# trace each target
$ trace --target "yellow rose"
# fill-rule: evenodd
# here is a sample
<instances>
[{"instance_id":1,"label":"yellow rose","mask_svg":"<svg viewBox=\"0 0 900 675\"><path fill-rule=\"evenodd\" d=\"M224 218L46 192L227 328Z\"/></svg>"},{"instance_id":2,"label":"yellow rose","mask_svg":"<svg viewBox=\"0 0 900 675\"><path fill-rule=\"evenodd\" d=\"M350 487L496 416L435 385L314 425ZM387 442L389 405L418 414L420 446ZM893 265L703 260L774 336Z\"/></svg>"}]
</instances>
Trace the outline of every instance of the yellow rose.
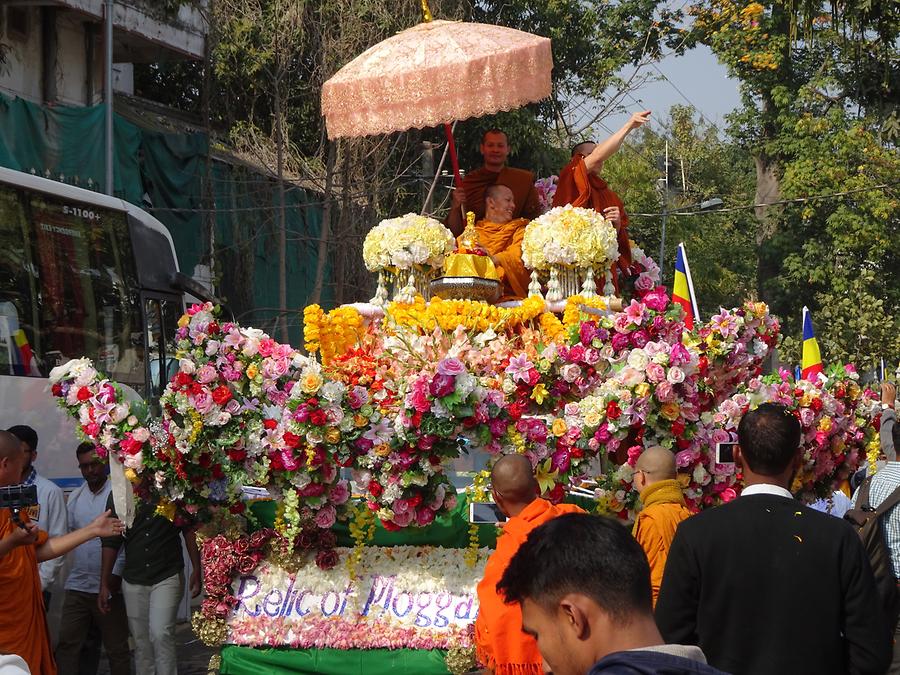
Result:
<instances>
[{"instance_id":1,"label":"yellow rose","mask_svg":"<svg viewBox=\"0 0 900 675\"><path fill-rule=\"evenodd\" d=\"M334 444L340 441L341 435L340 430L334 427L329 427L326 431L324 435L325 441L331 444Z\"/></svg>"},{"instance_id":2,"label":"yellow rose","mask_svg":"<svg viewBox=\"0 0 900 675\"><path fill-rule=\"evenodd\" d=\"M308 394L316 393L322 385L323 381L322 376L317 372L308 372L303 375L300 380L301 391Z\"/></svg>"},{"instance_id":3,"label":"yellow rose","mask_svg":"<svg viewBox=\"0 0 900 675\"><path fill-rule=\"evenodd\" d=\"M250 380L255 379L259 372L258 367L255 363L251 363L251 364L247 366L245 373Z\"/></svg>"},{"instance_id":4,"label":"yellow rose","mask_svg":"<svg viewBox=\"0 0 900 675\"><path fill-rule=\"evenodd\" d=\"M135 485L139 482L139 478L134 470L130 468L126 468L124 473L127 480Z\"/></svg>"},{"instance_id":5,"label":"yellow rose","mask_svg":"<svg viewBox=\"0 0 900 675\"><path fill-rule=\"evenodd\" d=\"M566 422L561 418L555 418L552 424L551 430L554 435L558 437L566 433L567 427Z\"/></svg>"},{"instance_id":6,"label":"yellow rose","mask_svg":"<svg viewBox=\"0 0 900 675\"><path fill-rule=\"evenodd\" d=\"M670 421L676 420L680 414L680 406L674 402L668 402L661 405L660 413L664 418Z\"/></svg>"},{"instance_id":7,"label":"yellow rose","mask_svg":"<svg viewBox=\"0 0 900 675\"><path fill-rule=\"evenodd\" d=\"M190 322L190 317L188 314L184 314L178 319L177 325L181 328L187 327Z\"/></svg>"},{"instance_id":8,"label":"yellow rose","mask_svg":"<svg viewBox=\"0 0 900 675\"><path fill-rule=\"evenodd\" d=\"M831 430L832 426L832 422L831 418L827 417L823 417L820 421L818 426L818 430L827 433Z\"/></svg>"},{"instance_id":9,"label":"yellow rose","mask_svg":"<svg viewBox=\"0 0 900 675\"><path fill-rule=\"evenodd\" d=\"M598 412L594 411L590 411L584 415L584 422L586 427L592 427L599 426L601 418Z\"/></svg>"},{"instance_id":10,"label":"yellow rose","mask_svg":"<svg viewBox=\"0 0 900 675\"><path fill-rule=\"evenodd\" d=\"M388 456L391 452L391 447L387 444L383 443L375 447L375 452L378 456L383 457Z\"/></svg>"},{"instance_id":11,"label":"yellow rose","mask_svg":"<svg viewBox=\"0 0 900 675\"><path fill-rule=\"evenodd\" d=\"M354 426L358 428L365 427L368 423L368 419L364 416L359 414L355 414L353 418Z\"/></svg>"},{"instance_id":12,"label":"yellow rose","mask_svg":"<svg viewBox=\"0 0 900 675\"><path fill-rule=\"evenodd\" d=\"M649 396L651 391L650 385L646 382L641 382L635 389L635 395L641 398L645 398Z\"/></svg>"},{"instance_id":13,"label":"yellow rose","mask_svg":"<svg viewBox=\"0 0 900 675\"><path fill-rule=\"evenodd\" d=\"M676 477L677 482L682 489L686 489L690 485L691 475L684 473L679 473Z\"/></svg>"}]
</instances>

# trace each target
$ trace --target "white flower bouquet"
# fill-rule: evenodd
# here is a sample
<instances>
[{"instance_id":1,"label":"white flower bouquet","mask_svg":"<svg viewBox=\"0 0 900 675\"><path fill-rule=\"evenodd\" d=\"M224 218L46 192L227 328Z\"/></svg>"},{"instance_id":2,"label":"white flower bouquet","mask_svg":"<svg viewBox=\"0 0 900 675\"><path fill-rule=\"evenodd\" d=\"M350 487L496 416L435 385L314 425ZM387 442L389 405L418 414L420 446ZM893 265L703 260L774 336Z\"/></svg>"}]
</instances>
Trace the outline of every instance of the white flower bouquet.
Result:
<instances>
[{"instance_id":1,"label":"white flower bouquet","mask_svg":"<svg viewBox=\"0 0 900 675\"><path fill-rule=\"evenodd\" d=\"M367 270L374 272L385 270L399 271L412 269L418 266L440 268L443 264L445 256L453 252L456 243L452 234L441 222L429 217L410 213L399 217L383 220L368 233L363 243L363 257Z\"/></svg>"},{"instance_id":2,"label":"white flower bouquet","mask_svg":"<svg viewBox=\"0 0 900 675\"><path fill-rule=\"evenodd\" d=\"M545 271L554 266L585 268L605 268L619 258L616 232L612 223L594 210L567 205L554 208L529 223L525 231L522 247L524 265L532 270Z\"/></svg>"}]
</instances>

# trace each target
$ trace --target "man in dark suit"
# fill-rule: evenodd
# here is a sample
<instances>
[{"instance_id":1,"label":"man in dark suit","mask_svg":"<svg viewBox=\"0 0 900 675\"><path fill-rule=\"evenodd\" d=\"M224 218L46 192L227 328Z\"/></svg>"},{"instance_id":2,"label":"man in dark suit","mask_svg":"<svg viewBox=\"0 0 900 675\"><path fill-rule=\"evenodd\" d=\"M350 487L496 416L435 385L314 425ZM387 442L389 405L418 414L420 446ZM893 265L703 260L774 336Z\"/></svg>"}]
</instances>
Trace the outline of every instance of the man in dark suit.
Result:
<instances>
[{"instance_id":1,"label":"man in dark suit","mask_svg":"<svg viewBox=\"0 0 900 675\"><path fill-rule=\"evenodd\" d=\"M739 447L735 448L735 461L742 467L745 489L736 501L701 513L680 524L670 551L655 614L661 634L667 642L700 645L711 665L733 674L884 674L891 659L890 633L879 611L873 575L859 536L848 523L811 509L794 500L788 489L802 460L799 423L790 411L778 404L764 404L744 415L738 429Z\"/></svg>"}]
</instances>

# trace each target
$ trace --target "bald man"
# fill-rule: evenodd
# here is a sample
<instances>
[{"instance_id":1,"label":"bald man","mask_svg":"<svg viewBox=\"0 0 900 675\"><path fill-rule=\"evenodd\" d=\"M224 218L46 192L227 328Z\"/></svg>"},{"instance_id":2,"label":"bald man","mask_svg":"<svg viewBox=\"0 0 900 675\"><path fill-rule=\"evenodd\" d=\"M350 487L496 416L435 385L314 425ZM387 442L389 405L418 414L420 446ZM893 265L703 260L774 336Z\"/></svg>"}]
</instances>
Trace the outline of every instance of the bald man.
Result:
<instances>
[{"instance_id":1,"label":"bald man","mask_svg":"<svg viewBox=\"0 0 900 675\"><path fill-rule=\"evenodd\" d=\"M486 207L485 218L476 222L475 226L481 245L493 261L499 275L502 288L500 302L524 299L528 294L529 274L522 261L522 241L528 220L524 218L513 218L515 210L515 199L513 191L505 185L496 184L485 188L485 201Z\"/></svg>"},{"instance_id":2,"label":"bald man","mask_svg":"<svg viewBox=\"0 0 900 675\"><path fill-rule=\"evenodd\" d=\"M479 613L475 624L477 657L494 675L542 675L543 661L534 638L522 632L522 616L519 604L507 605L501 595L497 593L496 586L512 558L532 530L544 523L566 513L584 513L578 506L564 504L555 505L541 498L530 460L522 455L507 455L497 461L491 472L492 499L508 519L498 540L497 547L488 560L483 578L478 585Z\"/></svg>"},{"instance_id":3,"label":"bald man","mask_svg":"<svg viewBox=\"0 0 900 675\"><path fill-rule=\"evenodd\" d=\"M686 506L682 490L676 479L676 466L674 453L663 447L656 446L646 449L637 459L633 480L635 487L639 492L643 507L636 520L632 533L646 553L650 565L653 606L655 607L670 546L679 523L693 515Z\"/></svg>"},{"instance_id":4,"label":"bald man","mask_svg":"<svg viewBox=\"0 0 900 675\"><path fill-rule=\"evenodd\" d=\"M13 521L9 508L0 509L0 654L14 654L24 659L33 675L55 675L57 671L50 646L37 563L61 556L90 539L122 533L125 525L119 520L109 517L108 511L83 528L61 536L51 538L23 515L24 524L20 526ZM0 431L0 488L19 484L27 461L24 449L18 438L9 432Z\"/></svg>"}]
</instances>

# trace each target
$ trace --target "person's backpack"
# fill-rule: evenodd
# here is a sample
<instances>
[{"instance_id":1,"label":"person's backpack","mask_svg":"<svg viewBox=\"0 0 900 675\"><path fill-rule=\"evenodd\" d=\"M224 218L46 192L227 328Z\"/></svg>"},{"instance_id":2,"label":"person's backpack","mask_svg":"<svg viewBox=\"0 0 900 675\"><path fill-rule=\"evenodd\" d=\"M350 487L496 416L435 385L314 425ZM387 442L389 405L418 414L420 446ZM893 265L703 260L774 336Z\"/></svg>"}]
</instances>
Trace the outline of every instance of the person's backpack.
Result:
<instances>
[{"instance_id":1,"label":"person's backpack","mask_svg":"<svg viewBox=\"0 0 900 675\"><path fill-rule=\"evenodd\" d=\"M883 611L893 632L900 614L900 595L898 591L891 560L891 553L884 535L883 516L900 502L900 485L875 509L871 508L869 494L872 476L866 478L860 486L857 500L851 509L843 517L857 528L871 565L876 583L876 587Z\"/></svg>"}]
</instances>

